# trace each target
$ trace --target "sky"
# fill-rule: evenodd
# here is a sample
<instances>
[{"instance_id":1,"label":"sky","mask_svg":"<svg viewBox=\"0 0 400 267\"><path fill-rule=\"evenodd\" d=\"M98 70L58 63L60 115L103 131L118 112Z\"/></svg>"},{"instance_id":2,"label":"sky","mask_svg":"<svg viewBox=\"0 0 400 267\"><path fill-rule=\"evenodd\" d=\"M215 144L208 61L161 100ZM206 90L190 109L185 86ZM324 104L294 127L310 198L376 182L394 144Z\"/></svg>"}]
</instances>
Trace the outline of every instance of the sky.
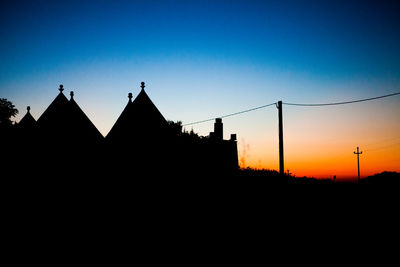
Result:
<instances>
[{"instance_id":1,"label":"sky","mask_svg":"<svg viewBox=\"0 0 400 267\"><path fill-rule=\"evenodd\" d=\"M187 123L216 117L279 101L294 103L325 103L373 97L400 91L400 1L233 1L151 1L32 1L6 0L0 2L0 96L13 102L20 112L14 121L19 121L26 112L26 106L30 105L32 114L37 120L57 94L59 84L63 84L67 95L73 89L76 101L105 137L129 100L128 93L138 94L142 80L146 83L146 91L166 119ZM297 176L334 177L347 180L357 175L356 157L353 153L358 145L363 153L360 157L361 175L365 176L384 171L400 171L400 96L343 106L317 107L283 106L284 128L285 168ZM232 132L237 134L240 165L246 167L278 169L278 114L275 105L266 108L224 119L224 136L227 140ZM186 127L206 136L213 128L213 121Z\"/></svg>"}]
</instances>

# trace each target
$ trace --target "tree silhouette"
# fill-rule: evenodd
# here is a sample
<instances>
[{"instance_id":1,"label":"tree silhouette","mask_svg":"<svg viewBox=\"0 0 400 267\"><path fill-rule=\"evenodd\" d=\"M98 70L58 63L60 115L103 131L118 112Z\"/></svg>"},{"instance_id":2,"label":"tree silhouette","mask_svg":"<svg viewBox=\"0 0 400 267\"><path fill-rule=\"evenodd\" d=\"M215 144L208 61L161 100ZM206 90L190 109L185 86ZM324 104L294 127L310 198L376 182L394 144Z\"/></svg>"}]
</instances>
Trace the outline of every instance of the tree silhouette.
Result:
<instances>
[{"instance_id":1,"label":"tree silhouette","mask_svg":"<svg viewBox=\"0 0 400 267\"><path fill-rule=\"evenodd\" d=\"M170 120L168 122L167 120L168 126L168 127L170 131L173 135L178 136L182 134L182 122L180 121L175 122Z\"/></svg>"},{"instance_id":2,"label":"tree silhouette","mask_svg":"<svg viewBox=\"0 0 400 267\"><path fill-rule=\"evenodd\" d=\"M12 103L12 102L4 98L0 98L0 126L1 128L5 128L11 126L12 124L11 117L13 117L17 115L18 113L18 111Z\"/></svg>"}]
</instances>

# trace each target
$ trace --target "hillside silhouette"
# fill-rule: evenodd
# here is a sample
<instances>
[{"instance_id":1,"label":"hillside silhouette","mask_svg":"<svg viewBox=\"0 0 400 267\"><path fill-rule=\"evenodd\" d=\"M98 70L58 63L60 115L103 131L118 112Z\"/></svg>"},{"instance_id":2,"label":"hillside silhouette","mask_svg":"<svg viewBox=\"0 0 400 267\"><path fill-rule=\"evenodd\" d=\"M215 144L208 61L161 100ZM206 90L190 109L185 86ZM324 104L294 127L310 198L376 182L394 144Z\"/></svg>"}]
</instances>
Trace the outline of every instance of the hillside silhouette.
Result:
<instances>
[{"instance_id":1,"label":"hillside silhouette","mask_svg":"<svg viewBox=\"0 0 400 267\"><path fill-rule=\"evenodd\" d=\"M384 186L382 185L393 186L400 186L400 173L396 172L391 172L385 171L381 173L380 173L364 178L360 180L360 183L364 185L377 185Z\"/></svg>"}]
</instances>

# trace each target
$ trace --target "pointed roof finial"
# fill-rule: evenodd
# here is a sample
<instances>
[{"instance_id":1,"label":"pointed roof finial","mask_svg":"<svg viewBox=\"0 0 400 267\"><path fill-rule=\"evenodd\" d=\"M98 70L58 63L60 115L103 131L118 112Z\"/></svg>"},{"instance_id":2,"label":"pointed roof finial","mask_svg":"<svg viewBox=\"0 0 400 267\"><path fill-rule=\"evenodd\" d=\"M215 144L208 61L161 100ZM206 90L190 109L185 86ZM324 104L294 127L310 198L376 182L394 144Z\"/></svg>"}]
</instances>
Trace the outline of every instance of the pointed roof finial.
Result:
<instances>
[{"instance_id":1,"label":"pointed roof finial","mask_svg":"<svg viewBox=\"0 0 400 267\"><path fill-rule=\"evenodd\" d=\"M30 113L30 108L31 110L30 106L27 106L27 113Z\"/></svg>"},{"instance_id":2,"label":"pointed roof finial","mask_svg":"<svg viewBox=\"0 0 400 267\"><path fill-rule=\"evenodd\" d=\"M129 102L132 102L132 93L130 93L128 94Z\"/></svg>"},{"instance_id":3,"label":"pointed roof finial","mask_svg":"<svg viewBox=\"0 0 400 267\"><path fill-rule=\"evenodd\" d=\"M145 83L143 82L141 82L141 87L143 91L145 87Z\"/></svg>"},{"instance_id":4,"label":"pointed roof finial","mask_svg":"<svg viewBox=\"0 0 400 267\"><path fill-rule=\"evenodd\" d=\"M72 91L70 91L70 96L72 100L74 96L74 92Z\"/></svg>"},{"instance_id":5,"label":"pointed roof finial","mask_svg":"<svg viewBox=\"0 0 400 267\"><path fill-rule=\"evenodd\" d=\"M61 85L60 83L59 88L60 94L64 89L62 83Z\"/></svg>"}]
</instances>

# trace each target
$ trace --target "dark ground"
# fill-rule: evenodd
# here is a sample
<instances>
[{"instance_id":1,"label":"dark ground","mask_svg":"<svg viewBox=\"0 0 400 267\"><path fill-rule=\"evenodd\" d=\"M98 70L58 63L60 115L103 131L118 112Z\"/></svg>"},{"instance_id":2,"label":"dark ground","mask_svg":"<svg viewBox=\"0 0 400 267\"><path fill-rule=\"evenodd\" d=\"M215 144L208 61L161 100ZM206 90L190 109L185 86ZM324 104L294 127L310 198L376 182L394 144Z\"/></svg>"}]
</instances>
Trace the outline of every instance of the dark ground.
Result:
<instances>
[{"instance_id":1,"label":"dark ground","mask_svg":"<svg viewBox=\"0 0 400 267\"><path fill-rule=\"evenodd\" d=\"M350 186L357 185L357 182L336 180L328 179L319 179L311 177L297 177L290 175L286 174L282 178L277 171L269 170L259 170L249 168L245 169L242 169L237 172L236 178L241 179L254 179L262 181L264 183L274 185L284 184L287 185L337 185ZM362 185L391 186L400 184L400 173L394 172L388 172L386 171L381 173L361 179L358 185Z\"/></svg>"}]
</instances>

